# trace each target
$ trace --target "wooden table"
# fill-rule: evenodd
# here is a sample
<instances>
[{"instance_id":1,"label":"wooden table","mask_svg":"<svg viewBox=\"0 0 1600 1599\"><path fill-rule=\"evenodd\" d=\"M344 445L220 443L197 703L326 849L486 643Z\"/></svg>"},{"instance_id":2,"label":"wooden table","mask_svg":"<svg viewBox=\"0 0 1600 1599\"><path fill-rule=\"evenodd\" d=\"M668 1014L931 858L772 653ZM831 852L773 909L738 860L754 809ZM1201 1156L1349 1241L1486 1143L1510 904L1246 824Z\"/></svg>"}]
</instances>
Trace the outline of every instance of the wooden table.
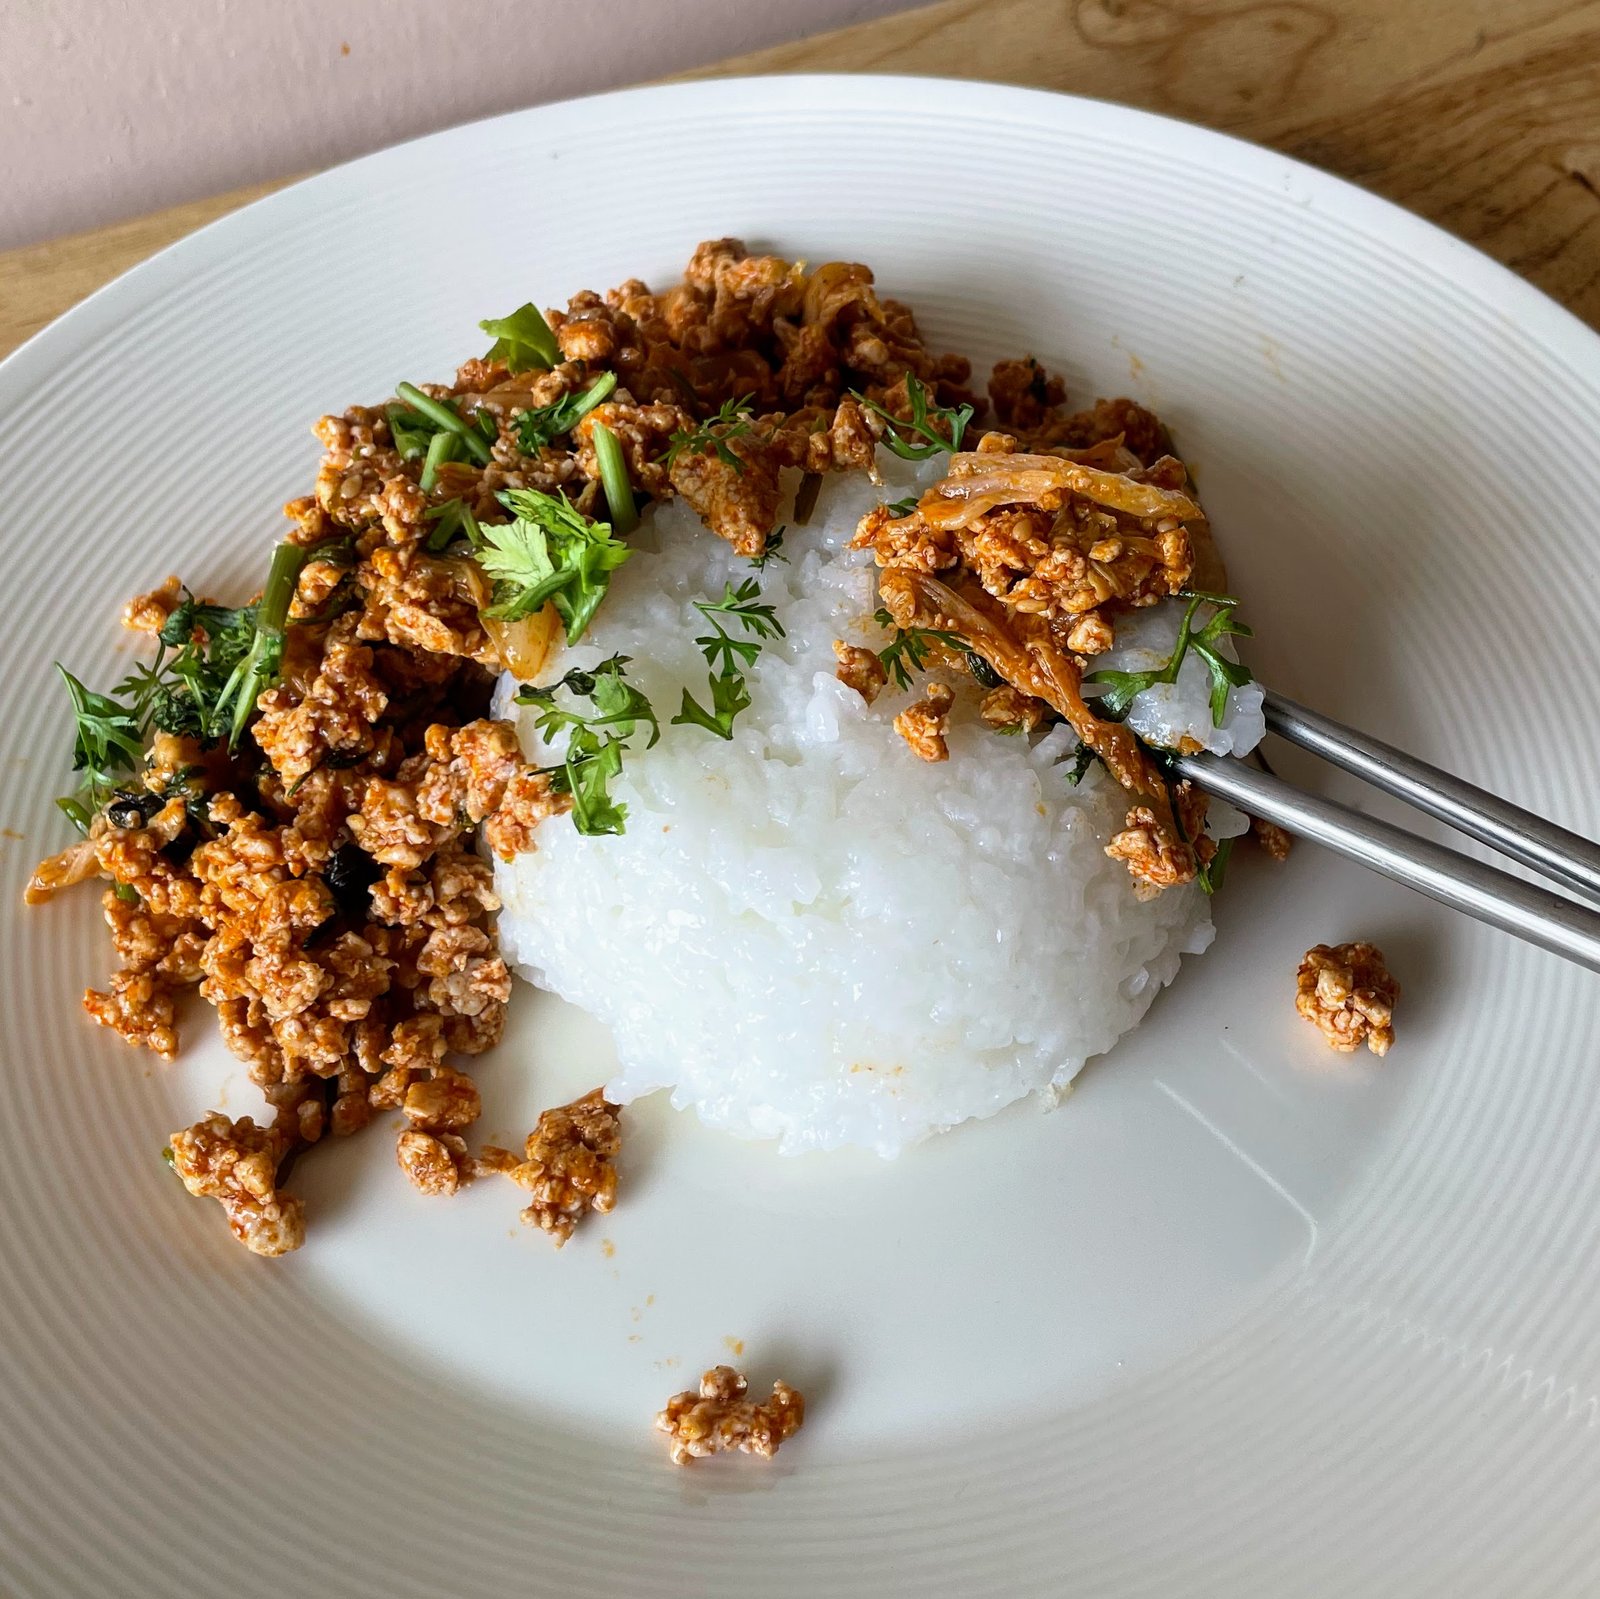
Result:
<instances>
[{"instance_id":1,"label":"wooden table","mask_svg":"<svg viewBox=\"0 0 1600 1599\"><path fill-rule=\"evenodd\" d=\"M1156 110L1264 143L1374 189L1477 244L1600 329L1600 0L946 0L941 4L727 61L690 76L793 71L876 71L954 75L1068 91ZM191 230L281 185L268 183L0 256L0 356L111 277Z\"/></svg>"}]
</instances>

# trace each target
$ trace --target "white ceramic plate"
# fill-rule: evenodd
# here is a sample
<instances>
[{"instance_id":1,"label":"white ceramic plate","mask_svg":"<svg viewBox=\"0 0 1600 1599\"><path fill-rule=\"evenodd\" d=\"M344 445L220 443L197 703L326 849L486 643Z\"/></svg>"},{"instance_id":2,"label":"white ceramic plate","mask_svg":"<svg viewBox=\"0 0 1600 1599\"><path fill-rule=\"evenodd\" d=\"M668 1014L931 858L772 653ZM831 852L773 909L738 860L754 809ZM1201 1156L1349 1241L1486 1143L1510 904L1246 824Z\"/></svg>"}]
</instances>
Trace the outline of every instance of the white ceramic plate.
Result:
<instances>
[{"instance_id":1,"label":"white ceramic plate","mask_svg":"<svg viewBox=\"0 0 1600 1599\"><path fill-rule=\"evenodd\" d=\"M1600 1214L1595 980L1304 848L1281 870L1241 856L1209 953L1055 1115L1019 1110L883 1164L864 1156L781 1160L649 1104L633 1113L620 1208L557 1255L492 1184L445 1203L409 1191L381 1133L302 1164L309 1245L276 1264L248 1257L156 1158L165 1134L218 1102L240 1115L254 1096L199 1014L180 1065L164 1070L86 1022L76 1000L109 966L93 890L5 921L0 1159L0 1590L17 1595L730 1595L1563 1595L1589 1591L1599 1570ZM1028 349L1065 370L1076 394L1129 392L1159 407L1191 459L1258 637L1257 669L1287 691L1593 833L1600 655L1593 646L1593 442L1600 437L1600 342L1488 260L1398 210L1276 155L1132 111L997 87L894 79L800 78L651 89L509 116L374 156L281 193L188 239L92 298L0 367L5 470L0 788L5 904L16 907L30 861L64 841L49 799L67 783L58 656L95 683L117 672L119 599L174 570L222 595L257 583L283 500L310 486L315 416L454 368L483 316L636 275L670 281L700 238L727 233L812 259L861 258L919 310L934 342L984 359ZM809 1393L812 1420L780 1458L671 1469L649 1421L667 1395L738 1345L756 1382L783 1375ZM1405 988L1398 1045L1384 1063L1332 1057L1291 1008L1295 961L1309 944L1360 936L1382 944ZM604 1076L605 1040L524 992L511 1039L482 1067L486 1134L516 1137L537 1111Z\"/></svg>"}]
</instances>

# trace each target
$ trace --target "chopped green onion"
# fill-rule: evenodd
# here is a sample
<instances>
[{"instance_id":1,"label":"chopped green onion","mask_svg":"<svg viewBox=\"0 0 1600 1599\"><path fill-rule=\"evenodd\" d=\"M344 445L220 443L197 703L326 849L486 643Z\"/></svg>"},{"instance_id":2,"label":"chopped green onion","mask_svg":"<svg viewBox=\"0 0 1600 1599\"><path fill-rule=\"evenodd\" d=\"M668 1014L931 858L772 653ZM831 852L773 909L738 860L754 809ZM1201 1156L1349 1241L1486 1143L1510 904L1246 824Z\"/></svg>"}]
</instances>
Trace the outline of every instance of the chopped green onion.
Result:
<instances>
[{"instance_id":1,"label":"chopped green onion","mask_svg":"<svg viewBox=\"0 0 1600 1599\"><path fill-rule=\"evenodd\" d=\"M483 541L476 518L470 507L458 496L425 512L424 519L438 523L426 540L425 547L428 552L436 554L445 550L460 533L475 547Z\"/></svg>"},{"instance_id":2,"label":"chopped green onion","mask_svg":"<svg viewBox=\"0 0 1600 1599\"><path fill-rule=\"evenodd\" d=\"M270 568L267 583L256 610L254 635L248 652L235 668L219 698L218 713L232 705L228 741L230 749L236 746L261 693L274 681L282 661L288 614L306 553L303 547L286 541L276 546Z\"/></svg>"},{"instance_id":3,"label":"chopped green onion","mask_svg":"<svg viewBox=\"0 0 1600 1599\"><path fill-rule=\"evenodd\" d=\"M614 433L603 423L596 421L592 426L592 438L602 486L610 513L610 518L614 531L620 536L630 533L638 526L638 515L626 461L619 441Z\"/></svg>"},{"instance_id":4,"label":"chopped green onion","mask_svg":"<svg viewBox=\"0 0 1600 1599\"><path fill-rule=\"evenodd\" d=\"M435 400L411 384L403 382L397 385L396 395L418 413L436 426L460 437L469 454L480 464L488 464L492 457L489 445L480 432L445 403Z\"/></svg>"},{"instance_id":5,"label":"chopped green onion","mask_svg":"<svg viewBox=\"0 0 1600 1599\"><path fill-rule=\"evenodd\" d=\"M429 443L419 481L419 487L423 493L431 493L435 485L439 466L456 458L459 436L453 432L442 430L433 435Z\"/></svg>"},{"instance_id":6,"label":"chopped green onion","mask_svg":"<svg viewBox=\"0 0 1600 1599\"><path fill-rule=\"evenodd\" d=\"M392 439L403 459L412 460L424 454L432 428L426 424L425 419L405 407L391 405L386 412Z\"/></svg>"}]
</instances>

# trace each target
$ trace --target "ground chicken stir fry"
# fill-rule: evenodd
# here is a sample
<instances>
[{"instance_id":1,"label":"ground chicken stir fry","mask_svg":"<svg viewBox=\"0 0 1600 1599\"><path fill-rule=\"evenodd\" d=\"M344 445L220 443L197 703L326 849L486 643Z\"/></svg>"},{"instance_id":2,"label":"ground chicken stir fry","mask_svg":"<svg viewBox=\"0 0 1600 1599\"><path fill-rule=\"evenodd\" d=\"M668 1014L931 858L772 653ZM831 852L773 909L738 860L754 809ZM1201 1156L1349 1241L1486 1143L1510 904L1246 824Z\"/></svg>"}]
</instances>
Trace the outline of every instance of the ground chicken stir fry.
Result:
<instances>
[{"instance_id":1,"label":"ground chicken stir fry","mask_svg":"<svg viewBox=\"0 0 1600 1599\"><path fill-rule=\"evenodd\" d=\"M1141 897L1204 877L1216 846L1205 834L1206 797L1170 779L1161 761L1112 715L1101 716L1083 686L1096 658L1112 648L1120 614L1221 583L1207 523L1161 423L1132 400L1101 401L1088 410L1068 411L1063 385L1030 358L997 365L988 387L998 427L950 458L946 476L913 502L880 506L861 521L854 543L876 556L884 606L901 637L955 641L966 654L954 667L982 663L990 690L979 711L984 722L1000 731L1031 733L1046 721L1066 721L1087 757L1098 759L1129 796L1124 826L1106 850L1127 863ZM927 761L947 758L944 709L932 687L894 723L914 754ZM840 642L838 676L870 701L878 691L847 643ZM1284 855L1285 836L1275 829L1261 839L1275 858Z\"/></svg>"},{"instance_id":2,"label":"ground chicken stir fry","mask_svg":"<svg viewBox=\"0 0 1600 1599\"><path fill-rule=\"evenodd\" d=\"M1330 1048L1347 1053L1357 1051L1364 1042L1373 1055L1385 1056L1394 1041L1393 1012L1400 988L1387 969L1382 952L1370 943L1358 941L1335 946L1319 945L1309 950L1298 968L1296 1008L1301 1016L1317 1026Z\"/></svg>"},{"instance_id":3,"label":"ground chicken stir fry","mask_svg":"<svg viewBox=\"0 0 1600 1599\"><path fill-rule=\"evenodd\" d=\"M590 1211L607 1213L614 1207L618 1176L612 1162L620 1147L619 1106L607 1101L599 1088L569 1105L544 1112L526 1140L522 1157L496 1146L485 1146L476 1164L478 1170L502 1173L530 1194L530 1202L520 1215L523 1222L549 1233L558 1249L570 1238L579 1220Z\"/></svg>"},{"instance_id":4,"label":"ground chicken stir fry","mask_svg":"<svg viewBox=\"0 0 1600 1599\"><path fill-rule=\"evenodd\" d=\"M580 833L621 830L603 788L614 745L573 735L564 764L540 769L524 759L513 724L488 715L495 674L509 672L531 692L559 636L577 642L623 560L640 501L679 496L742 557L767 556L780 507L792 494L797 522L822 473L875 471L879 444L920 459L947 452L948 473L913 506L881 507L862 522L855 544L875 553L888 625L938 634L894 665L901 688L915 669L984 670L983 724L1019 733L1063 717L1130 795L1126 827L1109 845L1150 893L1205 870L1204 797L1173 787L1130 730L1095 715L1079 691L1086 661L1110 647L1119 613L1186 590L1209 548L1203 517L1157 419L1125 399L1069 412L1062 385L1030 359L999 364L988 386L998 428L963 450L966 426L984 410L964 358L929 351L907 306L879 295L865 265L799 265L722 238L698 246L680 283L659 294L635 279L542 314L530 304L485 327L496 342L444 384L398 384L394 399L321 418L315 490L284 507L290 526L254 602L230 609L170 580L130 602L123 618L156 652L108 696L67 677L84 788L61 803L85 836L37 869L29 901L98 878L119 969L83 1002L91 1018L165 1060L179 1051L178 998L196 987L268 1104L267 1125L213 1113L170 1139L170 1162L191 1192L220 1201L235 1237L264 1256L297 1248L307 1219L277 1180L298 1152L389 1115L400 1168L423 1194L452 1194L483 1170L506 1173L531 1196L523 1217L564 1243L581 1215L614 1203L617 1109L597 1093L542 1117L523 1154L468 1147L481 1102L466 1065L500 1039L512 980L497 945L491 862L536 848L540 825L568 812ZM892 720L915 757L943 762L954 695L937 676ZM891 653L838 640L839 676L870 703L887 684ZM725 671L700 722L725 736L748 697ZM583 679L589 693L627 702L620 657Z\"/></svg>"},{"instance_id":5,"label":"ground chicken stir fry","mask_svg":"<svg viewBox=\"0 0 1600 1599\"><path fill-rule=\"evenodd\" d=\"M697 1393L687 1390L672 1397L656 1419L656 1428L669 1436L671 1461L680 1465L724 1451L737 1450L769 1458L803 1426L805 1410L803 1395L780 1380L774 1383L771 1397L761 1404L748 1399L746 1377L727 1365L720 1365L704 1373Z\"/></svg>"}]
</instances>

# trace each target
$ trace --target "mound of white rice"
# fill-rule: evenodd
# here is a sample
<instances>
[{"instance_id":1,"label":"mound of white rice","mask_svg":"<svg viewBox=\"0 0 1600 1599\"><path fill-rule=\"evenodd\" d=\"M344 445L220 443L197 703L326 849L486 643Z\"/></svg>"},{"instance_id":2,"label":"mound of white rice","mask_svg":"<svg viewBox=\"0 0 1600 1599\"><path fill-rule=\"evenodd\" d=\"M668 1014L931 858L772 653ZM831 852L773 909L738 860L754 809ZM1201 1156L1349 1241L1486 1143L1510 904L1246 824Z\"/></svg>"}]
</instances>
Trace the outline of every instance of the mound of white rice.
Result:
<instances>
[{"instance_id":1,"label":"mound of white rice","mask_svg":"<svg viewBox=\"0 0 1600 1599\"><path fill-rule=\"evenodd\" d=\"M752 700L727 743L694 726L667 726L686 685L706 704L706 666L693 639L708 630L692 601L719 596L754 570L675 502L654 512L583 643L552 662L545 680L620 652L663 720L659 745L630 753L613 793L629 807L624 836L583 838L564 817L543 824L537 851L496 867L504 950L529 979L586 1009L613 1030L622 1067L607 1091L621 1102L662 1087L712 1125L747 1137L776 1139L785 1153L857 1144L889 1156L928 1134L1034 1094L1051 1096L1138 1021L1185 954L1204 950L1213 936L1205 896L1193 886L1137 901L1125 865L1104 855L1104 842L1122 825L1125 798L1095 767L1073 788L1060 761L1076 741L1060 727L1036 745L988 730L976 717L977 687L959 687L946 764L919 761L890 727L911 696L889 687L870 708L834 677L833 638L881 646L871 557L844 550L860 516L881 498L898 498L938 475L883 455L884 491L858 478L828 480L809 527L788 526L780 561L757 574L788 635L766 645L748 676ZM1204 682L1184 676L1158 714L1209 738ZM1231 708L1229 739L1258 737L1259 694ZM1140 648L1176 628L1170 604L1141 619ZM524 710L519 732L530 759L551 760Z\"/></svg>"}]
</instances>

